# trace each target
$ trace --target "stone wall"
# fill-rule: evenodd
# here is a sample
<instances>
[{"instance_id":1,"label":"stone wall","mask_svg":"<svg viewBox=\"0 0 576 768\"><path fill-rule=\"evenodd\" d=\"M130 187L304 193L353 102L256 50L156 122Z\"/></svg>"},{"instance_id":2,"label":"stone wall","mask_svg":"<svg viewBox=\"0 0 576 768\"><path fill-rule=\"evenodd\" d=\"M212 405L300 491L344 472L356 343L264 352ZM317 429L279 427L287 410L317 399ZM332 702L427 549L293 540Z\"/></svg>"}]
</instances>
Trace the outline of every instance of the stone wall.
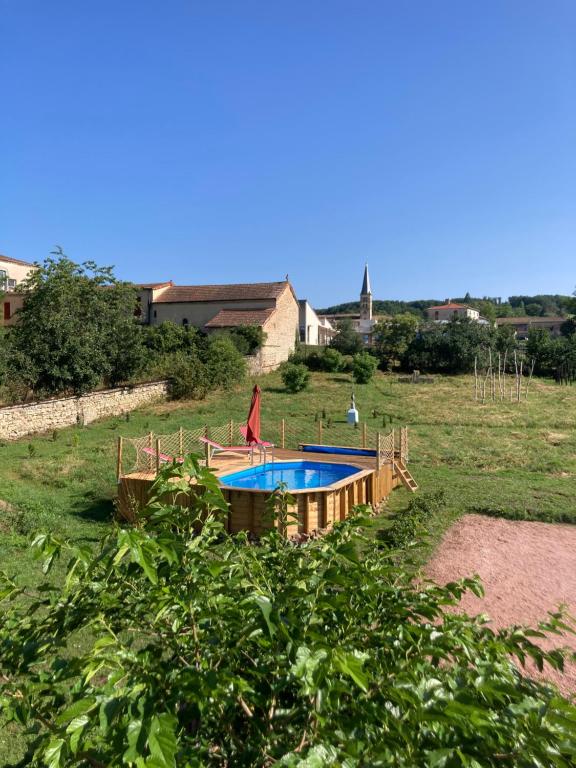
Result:
<instances>
[{"instance_id":1,"label":"stone wall","mask_svg":"<svg viewBox=\"0 0 576 768\"><path fill-rule=\"evenodd\" d=\"M30 434L46 432L79 424L88 424L102 418L120 415L156 401L164 399L168 393L168 381L160 381L140 385L99 391L78 397L68 397L0 408L0 440L10 440L19 438Z\"/></svg>"}]
</instances>

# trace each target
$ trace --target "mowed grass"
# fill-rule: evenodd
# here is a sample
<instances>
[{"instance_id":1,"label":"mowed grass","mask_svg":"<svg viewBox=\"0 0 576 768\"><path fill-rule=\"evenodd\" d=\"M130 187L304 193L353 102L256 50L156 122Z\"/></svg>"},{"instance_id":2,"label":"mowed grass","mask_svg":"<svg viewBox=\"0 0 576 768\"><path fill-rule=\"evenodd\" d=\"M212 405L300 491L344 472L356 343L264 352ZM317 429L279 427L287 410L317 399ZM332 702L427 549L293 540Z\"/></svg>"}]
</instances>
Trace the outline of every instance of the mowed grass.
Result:
<instances>
[{"instance_id":1,"label":"mowed grass","mask_svg":"<svg viewBox=\"0 0 576 768\"><path fill-rule=\"evenodd\" d=\"M469 377L436 377L433 385L400 384L394 375L378 374L369 385L354 385L346 374L313 374L310 389L292 396L284 391L278 373L258 379L262 390L262 437L277 435L279 420L285 418L290 428L299 424L311 425L303 439L314 433L314 418L323 411L334 422L344 422L353 387L360 416L375 430L388 431L390 418L393 426L409 425L410 442L410 468L423 492L446 491L446 509L433 523L431 547L453 519L466 512L481 512L516 517L576 522L576 388L566 388L547 381L533 381L528 401L478 404L473 398L473 380ZM151 430L162 435L176 431L181 426L190 430L205 424L219 426L231 419L244 423L250 402L251 384L229 392L211 394L205 401L162 403L129 415L129 419L115 418L81 428L73 428L0 445L0 568L27 584L40 579L40 568L31 555L29 543L34 531L46 531L81 542L96 542L114 522L116 436L140 436ZM0 728L0 765L15 765L23 756L23 741L17 738L12 728ZM391 514L408 504L409 492L400 488L391 495L385 513ZM375 521L375 529L386 524L386 517ZM346 428L338 423L338 434ZM384 413L387 425L382 427Z\"/></svg>"},{"instance_id":2,"label":"mowed grass","mask_svg":"<svg viewBox=\"0 0 576 768\"><path fill-rule=\"evenodd\" d=\"M445 490L448 517L471 511L560 521L576 515L576 389L538 380L533 381L528 401L476 403L473 398L473 380L469 377L436 377L434 385L399 384L395 375L378 374L369 385L353 385L349 375L313 374L310 389L292 396L284 391L278 373L259 379L262 390L262 435L276 436L280 420L285 417L289 430L309 424L305 440L315 433L314 418L323 411L334 422L344 422L353 387L361 419L367 421L372 430L388 431L390 417L394 426L409 425L411 470L423 492ZM164 435L181 427L191 429L206 424L218 427L232 418L237 424L245 421L252 389L248 384L231 392L213 393L204 401L162 403L129 415L129 419L113 418L91 425L0 444L0 499L14 508L11 512L0 508L0 567L26 576L31 567L29 536L36 530L46 530L80 541L96 541L111 523L114 510L116 437L142 435L151 430ZM406 504L408 493L400 489L393 494L388 505L391 512ZM338 424L337 434L341 436L346 427ZM324 429L325 440L330 440L330 429Z\"/></svg>"}]
</instances>

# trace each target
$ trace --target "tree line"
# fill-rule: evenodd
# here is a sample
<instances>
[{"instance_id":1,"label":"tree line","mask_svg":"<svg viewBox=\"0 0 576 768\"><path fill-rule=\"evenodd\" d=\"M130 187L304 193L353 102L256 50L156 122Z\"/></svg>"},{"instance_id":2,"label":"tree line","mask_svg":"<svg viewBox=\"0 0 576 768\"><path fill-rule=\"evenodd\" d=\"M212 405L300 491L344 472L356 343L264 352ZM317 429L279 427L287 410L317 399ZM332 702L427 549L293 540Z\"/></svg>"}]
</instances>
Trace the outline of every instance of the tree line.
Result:
<instances>
[{"instance_id":1,"label":"tree line","mask_svg":"<svg viewBox=\"0 0 576 768\"><path fill-rule=\"evenodd\" d=\"M467 293L462 297L452 297L452 301L457 303L466 304L478 310L482 316L489 320L499 317L542 316L564 316L576 312L576 306L574 297L566 295L525 295L511 296L504 301L499 297L474 297ZM373 300L373 310L376 315L394 316L407 313L422 319L427 319L427 309L435 305L442 304L444 300L432 299L421 299L412 301L386 300ZM360 313L360 301L354 301L331 306L317 311L320 314Z\"/></svg>"},{"instance_id":2,"label":"tree line","mask_svg":"<svg viewBox=\"0 0 576 768\"><path fill-rule=\"evenodd\" d=\"M20 287L25 297L23 308L17 313L15 326L4 329L0 337L0 382L6 399L15 402L57 395L80 395L102 386L115 386L162 378L171 378L174 396L203 397L211 389L230 386L243 379L246 373L245 355L252 354L265 342L261 327L250 326L207 335L192 327L186 329L168 321L158 326L143 326L136 316L138 290L135 285L116 279L111 268L100 267L91 261L76 265L59 250L36 269Z\"/></svg>"}]
</instances>

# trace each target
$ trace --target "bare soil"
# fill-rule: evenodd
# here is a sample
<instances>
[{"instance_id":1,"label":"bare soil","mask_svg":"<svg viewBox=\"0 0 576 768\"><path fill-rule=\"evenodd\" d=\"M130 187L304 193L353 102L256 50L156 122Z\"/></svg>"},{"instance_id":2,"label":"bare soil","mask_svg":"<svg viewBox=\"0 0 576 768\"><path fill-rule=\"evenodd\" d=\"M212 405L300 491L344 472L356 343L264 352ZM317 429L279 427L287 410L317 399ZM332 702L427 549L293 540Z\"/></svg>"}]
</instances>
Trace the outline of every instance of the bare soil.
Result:
<instances>
[{"instance_id":1,"label":"bare soil","mask_svg":"<svg viewBox=\"0 0 576 768\"><path fill-rule=\"evenodd\" d=\"M547 611L554 611L563 603L572 616L576 616L576 526L533 522L512 521L468 514L456 522L447 532L432 558L425 568L426 576L441 584L457 579L477 574L481 577L485 591L484 599L466 593L460 605L462 610L470 614L486 613L491 619L490 626L495 629L512 625L534 625L547 618ZM542 677L555 683L565 695L576 695L576 664L570 663L563 674L545 667ZM549 648L564 646L576 650L576 636L552 636L538 641L542 647ZM539 676L533 666L529 672L531 676Z\"/></svg>"}]
</instances>

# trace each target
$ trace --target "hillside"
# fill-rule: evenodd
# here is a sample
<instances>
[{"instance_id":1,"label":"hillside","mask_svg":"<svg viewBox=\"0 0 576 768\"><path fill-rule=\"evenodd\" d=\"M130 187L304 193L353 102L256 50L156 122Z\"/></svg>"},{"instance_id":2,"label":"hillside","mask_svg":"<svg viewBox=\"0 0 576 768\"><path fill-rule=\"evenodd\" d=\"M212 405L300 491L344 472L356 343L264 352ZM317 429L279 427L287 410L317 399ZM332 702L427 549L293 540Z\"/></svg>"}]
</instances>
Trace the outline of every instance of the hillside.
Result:
<instances>
[{"instance_id":1,"label":"hillside","mask_svg":"<svg viewBox=\"0 0 576 768\"><path fill-rule=\"evenodd\" d=\"M511 296L503 302L500 297L473 297L467 294L463 297L451 297L452 301L469 304L480 310L482 314L495 317L522 316L561 316L576 312L576 301L573 297L566 295L523 295ZM394 315L405 312L409 312L420 317L425 317L425 311L428 307L443 303L444 299L421 299L409 301L387 300L374 299L373 304L373 310L375 315ZM360 301L353 301L330 306L316 311L322 314L358 313L360 309Z\"/></svg>"}]
</instances>

